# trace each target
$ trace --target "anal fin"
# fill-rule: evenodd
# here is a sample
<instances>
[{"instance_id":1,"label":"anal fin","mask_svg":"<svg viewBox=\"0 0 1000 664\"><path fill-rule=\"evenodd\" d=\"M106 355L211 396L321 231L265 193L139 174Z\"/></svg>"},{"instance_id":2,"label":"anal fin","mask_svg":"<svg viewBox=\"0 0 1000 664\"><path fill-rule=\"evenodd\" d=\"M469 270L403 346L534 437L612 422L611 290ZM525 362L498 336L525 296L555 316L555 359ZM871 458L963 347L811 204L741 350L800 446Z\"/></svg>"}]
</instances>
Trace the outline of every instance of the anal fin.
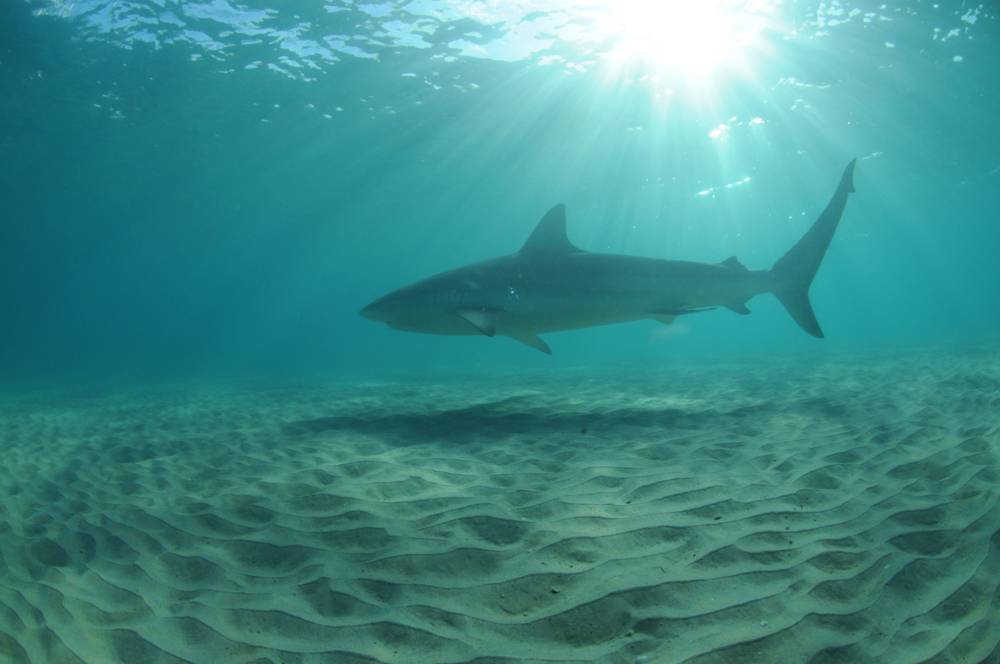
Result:
<instances>
[{"instance_id":1,"label":"anal fin","mask_svg":"<svg viewBox=\"0 0 1000 664\"><path fill-rule=\"evenodd\" d=\"M551 349L547 343L535 334L528 332L520 332L516 333L507 333L513 339L529 346L544 353L551 355L552 353Z\"/></svg>"}]
</instances>

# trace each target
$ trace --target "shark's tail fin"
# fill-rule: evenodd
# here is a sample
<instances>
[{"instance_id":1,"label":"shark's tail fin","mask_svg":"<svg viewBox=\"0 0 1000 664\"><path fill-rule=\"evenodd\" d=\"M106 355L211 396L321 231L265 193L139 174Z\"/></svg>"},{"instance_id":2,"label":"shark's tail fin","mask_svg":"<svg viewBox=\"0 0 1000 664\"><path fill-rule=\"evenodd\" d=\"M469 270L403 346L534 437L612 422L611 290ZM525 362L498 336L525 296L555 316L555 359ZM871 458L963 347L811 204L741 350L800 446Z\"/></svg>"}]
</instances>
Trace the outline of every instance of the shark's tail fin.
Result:
<instances>
[{"instance_id":1,"label":"shark's tail fin","mask_svg":"<svg viewBox=\"0 0 1000 664\"><path fill-rule=\"evenodd\" d=\"M799 326L811 335L820 338L824 336L812 308L808 295L809 288L829 245L844 210L849 193L854 192L853 176L856 160L852 160L846 167L839 185L826 208L806 234L771 269L774 282L773 292Z\"/></svg>"}]
</instances>

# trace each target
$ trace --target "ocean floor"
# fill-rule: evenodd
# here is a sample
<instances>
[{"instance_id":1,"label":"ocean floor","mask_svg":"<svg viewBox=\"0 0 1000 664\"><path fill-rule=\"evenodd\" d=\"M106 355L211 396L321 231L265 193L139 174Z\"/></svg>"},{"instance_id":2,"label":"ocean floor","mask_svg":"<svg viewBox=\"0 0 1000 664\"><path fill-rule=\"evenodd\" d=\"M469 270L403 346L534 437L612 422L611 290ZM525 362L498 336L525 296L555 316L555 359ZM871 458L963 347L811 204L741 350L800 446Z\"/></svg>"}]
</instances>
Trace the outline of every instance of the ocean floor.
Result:
<instances>
[{"instance_id":1,"label":"ocean floor","mask_svg":"<svg viewBox=\"0 0 1000 664\"><path fill-rule=\"evenodd\" d=\"M438 662L821 663L1000 662L1000 346L943 353L932 349L881 357L839 356L805 365L789 359L751 364L715 364L494 376L408 379L272 388L231 386L5 396L0 404L0 663L288 662L433 664Z\"/></svg>"}]
</instances>

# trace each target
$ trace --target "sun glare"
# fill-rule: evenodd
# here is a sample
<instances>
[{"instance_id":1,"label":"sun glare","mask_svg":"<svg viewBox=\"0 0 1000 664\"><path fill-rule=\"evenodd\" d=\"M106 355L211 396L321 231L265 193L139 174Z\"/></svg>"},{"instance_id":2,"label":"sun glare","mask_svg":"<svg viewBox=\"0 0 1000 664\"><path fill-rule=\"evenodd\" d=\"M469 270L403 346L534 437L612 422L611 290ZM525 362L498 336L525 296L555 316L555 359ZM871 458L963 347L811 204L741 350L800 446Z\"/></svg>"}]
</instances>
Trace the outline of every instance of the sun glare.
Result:
<instances>
[{"instance_id":1,"label":"sun glare","mask_svg":"<svg viewBox=\"0 0 1000 664\"><path fill-rule=\"evenodd\" d=\"M759 34L767 24L768 15L773 12L773 3L729 0L608 0L597 19L600 32L612 45L608 55L610 65L621 67L638 62L655 71L682 78L685 82L695 84L708 82L714 74L726 69L749 69L748 57L757 45Z\"/></svg>"}]
</instances>

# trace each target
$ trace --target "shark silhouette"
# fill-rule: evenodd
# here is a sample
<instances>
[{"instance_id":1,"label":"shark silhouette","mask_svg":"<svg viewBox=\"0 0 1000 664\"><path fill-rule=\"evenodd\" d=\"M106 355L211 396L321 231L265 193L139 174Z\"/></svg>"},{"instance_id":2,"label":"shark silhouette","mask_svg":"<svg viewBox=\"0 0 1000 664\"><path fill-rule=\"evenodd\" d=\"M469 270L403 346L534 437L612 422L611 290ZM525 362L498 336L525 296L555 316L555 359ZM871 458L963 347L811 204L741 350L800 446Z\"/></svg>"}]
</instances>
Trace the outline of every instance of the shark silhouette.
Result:
<instances>
[{"instance_id":1,"label":"shark silhouette","mask_svg":"<svg viewBox=\"0 0 1000 664\"><path fill-rule=\"evenodd\" d=\"M400 330L445 335L507 336L548 354L552 350L538 334L646 319L670 323L678 316L724 307L742 315L751 313L745 303L757 294L774 293L797 324L808 334L822 339L823 335L807 293L841 218L849 193L854 192L853 175L856 159L846 166L839 184L827 206L805 235L769 270L748 270L735 256L716 264L594 253L578 249L567 238L565 205L556 205L542 219L518 253L465 266L423 280L387 294L361 310L363 316Z\"/></svg>"}]
</instances>

